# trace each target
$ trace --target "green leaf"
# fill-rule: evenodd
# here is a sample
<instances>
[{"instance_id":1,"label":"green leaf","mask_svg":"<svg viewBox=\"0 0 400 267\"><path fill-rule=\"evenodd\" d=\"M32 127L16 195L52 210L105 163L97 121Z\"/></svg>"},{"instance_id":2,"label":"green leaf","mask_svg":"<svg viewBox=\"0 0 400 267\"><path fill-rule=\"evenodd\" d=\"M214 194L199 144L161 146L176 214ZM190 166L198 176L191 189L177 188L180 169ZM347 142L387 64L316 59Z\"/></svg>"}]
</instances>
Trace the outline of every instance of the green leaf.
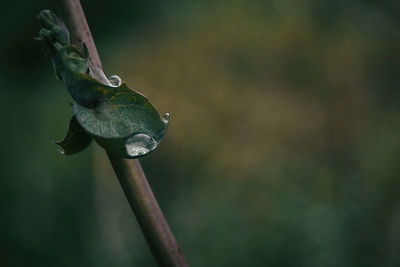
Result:
<instances>
[{"instance_id":1,"label":"green leaf","mask_svg":"<svg viewBox=\"0 0 400 267\"><path fill-rule=\"evenodd\" d=\"M117 87L109 86L94 81L92 85L102 90L104 97L96 108L88 108L78 104L73 104L73 109L80 125L91 135L96 139L96 141L108 151L121 157L129 158L144 155L154 150L161 141L166 132L169 120L169 114L165 114L162 121L158 113L146 97L132 90L124 83Z\"/></svg>"},{"instance_id":2,"label":"green leaf","mask_svg":"<svg viewBox=\"0 0 400 267\"><path fill-rule=\"evenodd\" d=\"M39 38L46 42L57 77L64 81L70 94L77 103L73 105L77 125L109 152L123 158L134 158L148 154L156 148L165 135L169 120L168 113L161 119L159 114L145 96L131 89L117 76L111 76L107 84L101 82L92 77L93 72L90 66L86 50L82 51L70 43L70 35L63 22L51 11L45 10L38 15L43 27L39 33ZM77 136L70 135L68 144L78 144Z\"/></svg>"},{"instance_id":3,"label":"green leaf","mask_svg":"<svg viewBox=\"0 0 400 267\"><path fill-rule=\"evenodd\" d=\"M93 138L84 131L77 121L75 116L73 116L70 121L68 131L65 137L60 141L54 141L54 143L58 145L61 153L67 155L74 154L79 152L85 149L91 143Z\"/></svg>"}]
</instances>

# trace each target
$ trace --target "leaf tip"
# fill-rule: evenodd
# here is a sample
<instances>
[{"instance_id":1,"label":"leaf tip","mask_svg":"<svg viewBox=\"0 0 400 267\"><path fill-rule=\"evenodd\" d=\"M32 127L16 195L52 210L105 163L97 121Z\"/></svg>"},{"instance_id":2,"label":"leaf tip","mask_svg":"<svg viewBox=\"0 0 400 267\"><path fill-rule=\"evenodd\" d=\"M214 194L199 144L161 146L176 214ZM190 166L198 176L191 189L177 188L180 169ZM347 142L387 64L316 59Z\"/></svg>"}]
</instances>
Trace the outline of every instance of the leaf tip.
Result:
<instances>
[{"instance_id":1,"label":"leaf tip","mask_svg":"<svg viewBox=\"0 0 400 267\"><path fill-rule=\"evenodd\" d=\"M59 141L50 141L55 144L56 144L58 150L60 154L64 155L66 154L64 150L61 145L61 142Z\"/></svg>"}]
</instances>

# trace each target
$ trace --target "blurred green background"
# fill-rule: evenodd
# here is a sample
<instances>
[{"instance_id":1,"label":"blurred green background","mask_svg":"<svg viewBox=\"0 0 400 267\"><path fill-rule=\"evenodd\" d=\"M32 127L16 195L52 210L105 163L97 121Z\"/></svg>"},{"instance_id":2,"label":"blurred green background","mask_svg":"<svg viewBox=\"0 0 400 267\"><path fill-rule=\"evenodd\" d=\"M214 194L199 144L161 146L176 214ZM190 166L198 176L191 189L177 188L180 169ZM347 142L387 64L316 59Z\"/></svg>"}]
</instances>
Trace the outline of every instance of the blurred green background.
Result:
<instances>
[{"instance_id":1,"label":"blurred green background","mask_svg":"<svg viewBox=\"0 0 400 267\"><path fill-rule=\"evenodd\" d=\"M141 161L160 204L191 266L400 266L400 105L399 101L400 57L400 1L328 1L316 0L294 1L283 0L257 1L154 1L91 1L82 2L107 75L117 74L131 86L147 96L161 113L170 112L172 118L166 138L157 150ZM1 114L0 245L0 266L156 266L142 235L103 150L93 143L88 150L74 156L62 156L50 141L62 139L72 112L68 102L71 98L61 82L56 80L41 44L32 39L40 28L35 16L43 8L57 9L55 1L4 1L1 5L0 78L1 86L0 109Z\"/></svg>"}]
</instances>

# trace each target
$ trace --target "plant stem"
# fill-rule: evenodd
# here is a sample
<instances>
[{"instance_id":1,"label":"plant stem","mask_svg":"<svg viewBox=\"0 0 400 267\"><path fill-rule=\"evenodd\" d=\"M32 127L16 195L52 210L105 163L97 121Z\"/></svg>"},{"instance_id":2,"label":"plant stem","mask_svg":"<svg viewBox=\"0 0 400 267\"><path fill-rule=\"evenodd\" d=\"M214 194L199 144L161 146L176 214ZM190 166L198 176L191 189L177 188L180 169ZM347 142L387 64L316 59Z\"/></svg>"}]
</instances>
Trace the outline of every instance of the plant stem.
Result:
<instances>
[{"instance_id":1,"label":"plant stem","mask_svg":"<svg viewBox=\"0 0 400 267\"><path fill-rule=\"evenodd\" d=\"M108 153L107 152L110 161L124 191L130 205L136 217L154 256L160 266L165 266L184 267L188 266L184 256L177 243L160 208L148 182L138 159L131 160L118 158ZM85 44L88 49L90 62L95 78L103 82L109 82L103 72L101 62L81 5L79 0L61 0L64 18L66 25L70 32L72 42L82 48Z\"/></svg>"},{"instance_id":2,"label":"plant stem","mask_svg":"<svg viewBox=\"0 0 400 267\"><path fill-rule=\"evenodd\" d=\"M147 241L152 251L160 266L188 266L183 254L178 245L168 225L148 183L142 168L138 160L133 160L116 158L109 154L109 158L116 173L119 179L126 196L136 216Z\"/></svg>"}]
</instances>

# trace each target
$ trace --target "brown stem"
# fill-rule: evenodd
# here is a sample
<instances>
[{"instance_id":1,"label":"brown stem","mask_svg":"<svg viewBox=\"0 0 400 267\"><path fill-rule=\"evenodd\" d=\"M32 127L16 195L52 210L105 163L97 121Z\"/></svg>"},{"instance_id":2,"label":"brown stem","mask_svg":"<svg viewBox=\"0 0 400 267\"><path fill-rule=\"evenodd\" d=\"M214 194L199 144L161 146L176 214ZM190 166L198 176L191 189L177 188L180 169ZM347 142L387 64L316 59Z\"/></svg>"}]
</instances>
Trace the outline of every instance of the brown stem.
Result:
<instances>
[{"instance_id":1,"label":"brown stem","mask_svg":"<svg viewBox=\"0 0 400 267\"><path fill-rule=\"evenodd\" d=\"M90 68L93 72L94 76L102 82L104 83L108 83L108 80L104 74L102 67L101 61L99 56L90 30L83 10L79 0L61 0L63 11L64 16L63 17L65 23L70 32L71 36L71 41L83 50L83 47L85 44L89 52L89 62Z\"/></svg>"},{"instance_id":2,"label":"brown stem","mask_svg":"<svg viewBox=\"0 0 400 267\"><path fill-rule=\"evenodd\" d=\"M130 204L136 216L147 241L156 259L160 266L179 266L181 267L188 266L184 256L177 243L168 225L148 183L142 168L138 160L133 160L116 158L109 154L109 158Z\"/></svg>"},{"instance_id":3,"label":"brown stem","mask_svg":"<svg viewBox=\"0 0 400 267\"><path fill-rule=\"evenodd\" d=\"M184 267L188 266L184 256L177 243L166 221L148 182L139 161L118 158L112 155L108 154L110 161L142 230L154 256L160 266L165 266ZM107 83L108 81L102 70L101 62L81 5L79 0L62 0L64 20L70 32L72 41L83 49L84 43L88 49L90 61L95 78Z\"/></svg>"}]
</instances>

